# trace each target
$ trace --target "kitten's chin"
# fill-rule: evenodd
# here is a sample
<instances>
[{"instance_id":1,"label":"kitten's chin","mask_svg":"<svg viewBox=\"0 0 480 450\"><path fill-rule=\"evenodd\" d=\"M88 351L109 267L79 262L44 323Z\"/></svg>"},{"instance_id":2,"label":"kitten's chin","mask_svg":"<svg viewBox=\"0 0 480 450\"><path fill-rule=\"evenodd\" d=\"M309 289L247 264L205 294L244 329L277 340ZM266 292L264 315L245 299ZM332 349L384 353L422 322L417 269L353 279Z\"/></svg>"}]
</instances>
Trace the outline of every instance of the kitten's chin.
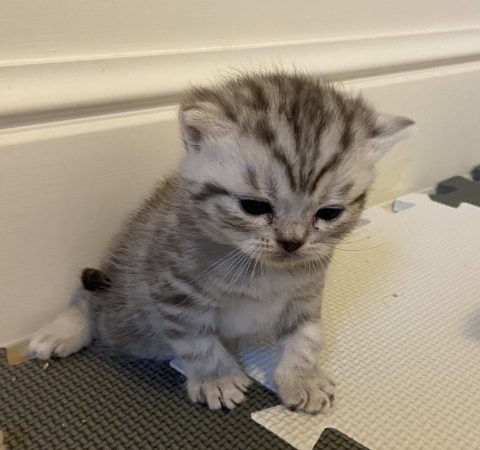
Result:
<instances>
[{"instance_id":1,"label":"kitten's chin","mask_svg":"<svg viewBox=\"0 0 480 450\"><path fill-rule=\"evenodd\" d=\"M276 267L290 267L299 265L307 263L307 258L303 255L299 253L278 252L278 253L271 254L265 259L268 265Z\"/></svg>"}]
</instances>

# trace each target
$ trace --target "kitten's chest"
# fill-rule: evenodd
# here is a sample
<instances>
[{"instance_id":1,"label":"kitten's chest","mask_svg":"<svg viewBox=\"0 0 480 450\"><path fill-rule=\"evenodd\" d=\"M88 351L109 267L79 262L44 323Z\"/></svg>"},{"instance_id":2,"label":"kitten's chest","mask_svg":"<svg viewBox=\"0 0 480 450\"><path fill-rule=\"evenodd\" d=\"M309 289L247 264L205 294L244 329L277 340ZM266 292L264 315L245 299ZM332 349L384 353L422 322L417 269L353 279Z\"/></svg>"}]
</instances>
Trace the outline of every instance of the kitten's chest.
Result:
<instances>
[{"instance_id":1,"label":"kitten's chest","mask_svg":"<svg viewBox=\"0 0 480 450\"><path fill-rule=\"evenodd\" d=\"M287 302L292 298L301 287L300 283L286 277L271 277L256 280L256 282L249 291L248 295L244 296L240 295L235 295L223 302L219 317L219 330L221 335L228 338L233 338L252 334L269 332L275 325Z\"/></svg>"}]
</instances>

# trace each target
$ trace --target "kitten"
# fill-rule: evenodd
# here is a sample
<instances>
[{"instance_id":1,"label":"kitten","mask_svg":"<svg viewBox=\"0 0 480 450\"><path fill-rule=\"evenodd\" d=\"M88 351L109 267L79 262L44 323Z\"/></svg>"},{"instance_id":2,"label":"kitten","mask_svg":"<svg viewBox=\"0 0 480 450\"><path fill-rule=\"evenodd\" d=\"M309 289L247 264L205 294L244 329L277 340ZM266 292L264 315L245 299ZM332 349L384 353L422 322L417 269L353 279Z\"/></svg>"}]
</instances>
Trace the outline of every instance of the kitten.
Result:
<instances>
[{"instance_id":1,"label":"kitten","mask_svg":"<svg viewBox=\"0 0 480 450\"><path fill-rule=\"evenodd\" d=\"M374 175L374 163L389 147L402 138L413 122L405 118L377 114L362 98L348 95L316 76L275 72L239 76L214 87L192 89L181 103L179 118L187 152L176 172L162 183L128 223L115 242L98 271L87 269L82 276L87 291L81 302L72 306L34 336L30 344L32 354L44 360L53 355L66 356L86 345L94 337L113 349L142 358L178 358L187 376L187 390L192 401L207 403L210 408L233 408L243 400L250 381L228 348L239 338L270 332L276 333L282 350L274 375L279 396L287 406L312 413L324 411L333 404L334 385L318 366L318 354L321 348L321 293L330 256L339 240L354 227L364 206Z\"/></svg>"}]
</instances>

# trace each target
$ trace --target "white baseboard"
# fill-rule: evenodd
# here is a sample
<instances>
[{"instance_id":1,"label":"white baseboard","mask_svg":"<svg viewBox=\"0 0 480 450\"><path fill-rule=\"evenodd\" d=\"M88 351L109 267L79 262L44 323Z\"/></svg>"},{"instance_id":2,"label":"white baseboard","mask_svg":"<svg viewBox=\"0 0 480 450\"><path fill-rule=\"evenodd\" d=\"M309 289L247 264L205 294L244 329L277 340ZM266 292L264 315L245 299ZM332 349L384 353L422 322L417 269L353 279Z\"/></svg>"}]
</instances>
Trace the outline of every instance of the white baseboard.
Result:
<instances>
[{"instance_id":1,"label":"white baseboard","mask_svg":"<svg viewBox=\"0 0 480 450\"><path fill-rule=\"evenodd\" d=\"M226 73L233 68L296 67L311 71L321 72L335 79L345 80L476 61L480 59L480 28L459 29L390 35L360 36L356 38L311 40L176 51L139 53L75 59L59 59L16 61L0 67L0 86L9 86L2 93L2 101L0 105L0 127L13 126L28 123L84 115L171 104L177 102L179 93L191 84L206 83L216 79L220 73Z\"/></svg>"}]
</instances>

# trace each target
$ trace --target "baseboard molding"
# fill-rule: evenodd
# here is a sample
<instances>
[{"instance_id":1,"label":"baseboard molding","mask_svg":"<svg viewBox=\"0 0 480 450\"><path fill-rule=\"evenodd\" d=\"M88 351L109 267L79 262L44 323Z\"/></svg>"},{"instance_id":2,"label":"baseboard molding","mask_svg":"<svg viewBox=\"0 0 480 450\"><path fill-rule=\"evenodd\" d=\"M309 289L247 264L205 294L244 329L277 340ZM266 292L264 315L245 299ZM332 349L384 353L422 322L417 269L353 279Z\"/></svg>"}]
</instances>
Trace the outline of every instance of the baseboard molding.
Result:
<instances>
[{"instance_id":1,"label":"baseboard molding","mask_svg":"<svg viewBox=\"0 0 480 450\"><path fill-rule=\"evenodd\" d=\"M68 60L33 60L14 62L0 67L0 85L9 87L2 92L2 101L0 105L0 127L8 127L44 121L166 105L176 102L181 91L193 83L205 83L234 68L295 67L323 73L335 80L348 80L390 73L396 73L480 60L480 28L471 28L408 34L372 36L346 39L327 39L312 41L269 43L258 45L186 50L174 52L117 55Z\"/></svg>"}]
</instances>

